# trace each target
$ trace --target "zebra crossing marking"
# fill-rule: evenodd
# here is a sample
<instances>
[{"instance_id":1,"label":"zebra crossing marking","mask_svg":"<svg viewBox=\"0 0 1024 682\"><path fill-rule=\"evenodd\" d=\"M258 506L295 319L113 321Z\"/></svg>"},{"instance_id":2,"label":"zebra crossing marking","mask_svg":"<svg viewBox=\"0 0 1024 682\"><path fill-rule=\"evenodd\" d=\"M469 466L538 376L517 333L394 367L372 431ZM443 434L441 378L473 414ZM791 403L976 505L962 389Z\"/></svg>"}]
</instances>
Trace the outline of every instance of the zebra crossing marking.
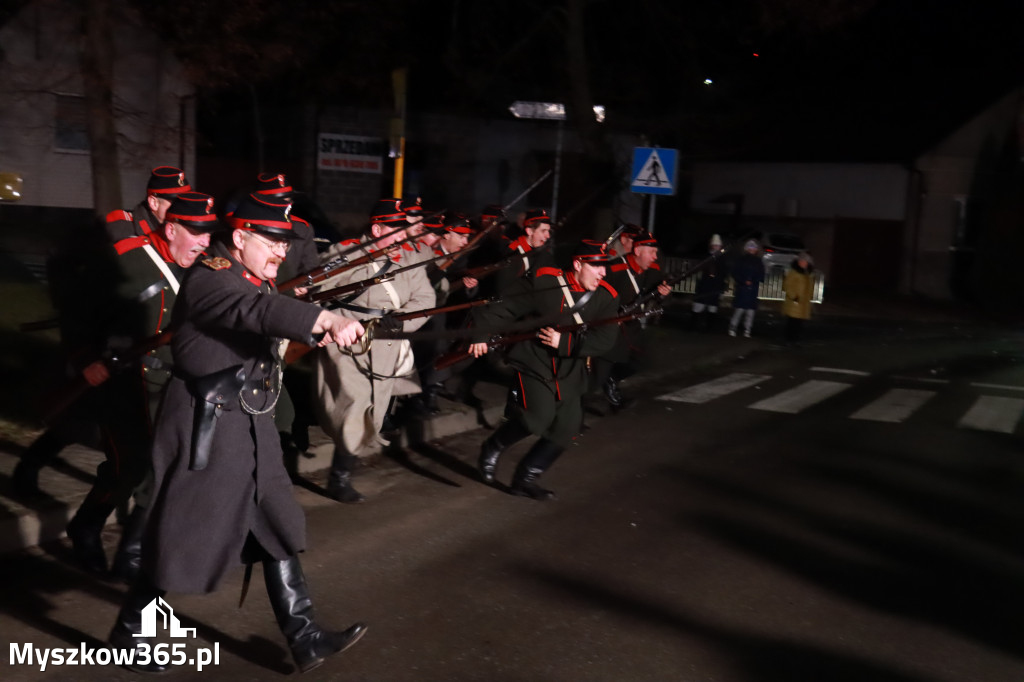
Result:
<instances>
[{"instance_id":1,"label":"zebra crossing marking","mask_svg":"<svg viewBox=\"0 0 1024 682\"><path fill-rule=\"evenodd\" d=\"M757 402L749 406L751 409L790 414L796 414L813 405L837 394L853 386L847 383L821 380L809 380L798 386L766 399Z\"/></svg>"},{"instance_id":2,"label":"zebra crossing marking","mask_svg":"<svg viewBox=\"0 0 1024 682\"><path fill-rule=\"evenodd\" d=\"M958 423L959 428L990 431L1008 434L1012 434L1024 411L1024 399L993 396L980 396Z\"/></svg>"},{"instance_id":3,"label":"zebra crossing marking","mask_svg":"<svg viewBox=\"0 0 1024 682\"><path fill-rule=\"evenodd\" d=\"M856 376L861 376L863 377L870 376L870 372L858 370L815 366L810 368L810 371L840 374L846 374Z\"/></svg>"},{"instance_id":4,"label":"zebra crossing marking","mask_svg":"<svg viewBox=\"0 0 1024 682\"><path fill-rule=\"evenodd\" d=\"M709 381L666 394L658 396L657 400L662 400L696 404L704 403L740 390L748 388L771 378L771 375L764 375L745 373L733 373Z\"/></svg>"},{"instance_id":5,"label":"zebra crossing marking","mask_svg":"<svg viewBox=\"0 0 1024 682\"><path fill-rule=\"evenodd\" d=\"M996 396L980 396L956 424L957 428L1013 434L1024 413L1024 399ZM908 419L937 394L937 390L892 388L876 399L849 415L850 419L888 423L902 423ZM797 414L855 385L839 381L809 380L799 385L749 405L749 409L789 414ZM658 400L697 404L705 403L752 387L772 379L772 375L736 372L658 396ZM977 383L973 387L1024 391L1024 386ZM951 381L943 379L913 378L913 380L932 384L947 385ZM893 380L908 380L912 378L893 376ZM828 368L811 368L823 371L833 371ZM855 374L857 370L839 372Z\"/></svg>"},{"instance_id":6,"label":"zebra crossing marking","mask_svg":"<svg viewBox=\"0 0 1024 682\"><path fill-rule=\"evenodd\" d=\"M935 391L913 389L893 388L881 397L852 414L849 418L853 419L893 423L900 423L904 421L928 400L935 395Z\"/></svg>"},{"instance_id":7,"label":"zebra crossing marking","mask_svg":"<svg viewBox=\"0 0 1024 682\"><path fill-rule=\"evenodd\" d=\"M1024 391L1024 386L1014 385L995 384L989 383L971 382L970 387L996 389L1003 390Z\"/></svg>"}]
</instances>

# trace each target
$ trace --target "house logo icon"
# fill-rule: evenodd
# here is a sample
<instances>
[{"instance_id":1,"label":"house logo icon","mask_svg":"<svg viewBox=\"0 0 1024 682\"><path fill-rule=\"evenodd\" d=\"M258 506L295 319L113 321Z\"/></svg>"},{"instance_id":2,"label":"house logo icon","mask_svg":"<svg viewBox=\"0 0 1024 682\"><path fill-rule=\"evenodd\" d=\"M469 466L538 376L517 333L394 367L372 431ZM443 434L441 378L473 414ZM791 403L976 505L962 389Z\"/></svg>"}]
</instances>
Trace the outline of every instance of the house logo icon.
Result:
<instances>
[{"instance_id":1,"label":"house logo icon","mask_svg":"<svg viewBox=\"0 0 1024 682\"><path fill-rule=\"evenodd\" d=\"M196 638L196 628L182 628L178 618L174 615L173 608L161 597L155 597L142 611L142 625L141 632L132 636L151 638L156 636L158 624L158 619L162 621L163 629L169 631L170 637L186 638L190 636Z\"/></svg>"}]
</instances>

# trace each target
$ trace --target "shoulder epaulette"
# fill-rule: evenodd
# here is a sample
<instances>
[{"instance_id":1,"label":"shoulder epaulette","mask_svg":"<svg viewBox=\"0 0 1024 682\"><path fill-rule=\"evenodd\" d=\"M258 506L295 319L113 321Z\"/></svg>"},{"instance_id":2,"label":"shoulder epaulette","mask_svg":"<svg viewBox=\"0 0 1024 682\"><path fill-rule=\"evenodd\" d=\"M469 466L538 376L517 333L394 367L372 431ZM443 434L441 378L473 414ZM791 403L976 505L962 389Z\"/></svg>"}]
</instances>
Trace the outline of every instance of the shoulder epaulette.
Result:
<instances>
[{"instance_id":1,"label":"shoulder epaulette","mask_svg":"<svg viewBox=\"0 0 1024 682\"><path fill-rule=\"evenodd\" d=\"M231 261L222 257L215 257L201 260L202 264L214 270L220 270L232 267L231 266Z\"/></svg>"},{"instance_id":2,"label":"shoulder epaulette","mask_svg":"<svg viewBox=\"0 0 1024 682\"><path fill-rule=\"evenodd\" d=\"M612 285L602 279L599 283L602 286L611 294L613 298L618 297L618 293Z\"/></svg>"},{"instance_id":3,"label":"shoulder epaulette","mask_svg":"<svg viewBox=\"0 0 1024 682\"><path fill-rule=\"evenodd\" d=\"M106 222L110 223L122 221L133 222L133 216L130 212L123 210L116 210L108 213L106 217Z\"/></svg>"},{"instance_id":4,"label":"shoulder epaulette","mask_svg":"<svg viewBox=\"0 0 1024 682\"><path fill-rule=\"evenodd\" d=\"M114 247L118 254L118 255L122 255L132 250L149 244L150 240L144 236L134 236L120 240L114 244Z\"/></svg>"},{"instance_id":5,"label":"shoulder epaulette","mask_svg":"<svg viewBox=\"0 0 1024 682\"><path fill-rule=\"evenodd\" d=\"M554 276L559 276L563 274L561 270L557 268L553 267L540 267L536 272L536 277L547 275Z\"/></svg>"},{"instance_id":6,"label":"shoulder epaulette","mask_svg":"<svg viewBox=\"0 0 1024 682\"><path fill-rule=\"evenodd\" d=\"M628 264L624 262L620 262L611 265L609 269L613 272L620 272L628 268Z\"/></svg>"}]
</instances>

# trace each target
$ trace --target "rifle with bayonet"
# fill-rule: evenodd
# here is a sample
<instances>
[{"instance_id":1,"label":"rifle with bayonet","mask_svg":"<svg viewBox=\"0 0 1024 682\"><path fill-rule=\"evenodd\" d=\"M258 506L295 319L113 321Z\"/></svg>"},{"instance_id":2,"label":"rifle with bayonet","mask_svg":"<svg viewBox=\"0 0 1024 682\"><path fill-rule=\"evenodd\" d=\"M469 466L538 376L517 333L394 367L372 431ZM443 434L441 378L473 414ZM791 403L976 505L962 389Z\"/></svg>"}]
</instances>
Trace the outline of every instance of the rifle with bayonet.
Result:
<instances>
[{"instance_id":1,"label":"rifle with bayonet","mask_svg":"<svg viewBox=\"0 0 1024 682\"><path fill-rule=\"evenodd\" d=\"M419 261L410 265L394 270L390 270L366 279L314 293L307 294L300 300L316 303L332 300L348 294L359 292L372 286L393 280L398 274L418 268L440 260L450 258L452 254L442 254L426 260ZM458 253L463 253L468 249L464 248Z\"/></svg>"},{"instance_id":2,"label":"rifle with bayonet","mask_svg":"<svg viewBox=\"0 0 1024 682\"><path fill-rule=\"evenodd\" d=\"M636 299L627 306L623 307L623 311L631 311L638 310L651 301L660 301L662 297L657 290L661 284L667 284L670 288L688 277L700 271L709 263L724 256L727 249L724 248L719 251L711 254L697 264L668 277L653 287L639 294Z\"/></svg>"},{"instance_id":3,"label":"rifle with bayonet","mask_svg":"<svg viewBox=\"0 0 1024 682\"><path fill-rule=\"evenodd\" d=\"M282 292L287 291L299 286L308 287L315 285L340 273L367 263L383 255L391 253L403 244L417 240L418 236L408 236L381 249L369 251L364 255L351 260L349 256L391 235L395 231L389 231L381 235L364 241L338 254L328 262L306 273L297 276L278 285L278 290ZM444 213L446 209L426 215L424 219L430 218Z\"/></svg>"},{"instance_id":4,"label":"rifle with bayonet","mask_svg":"<svg viewBox=\"0 0 1024 682\"><path fill-rule=\"evenodd\" d=\"M406 312L389 314L388 319L398 323L416 319L488 305L498 302L499 298L484 298L468 302ZM313 347L299 342L292 341L288 345L284 358L285 363L290 364L301 358L313 349ZM379 318L362 322L365 328L364 343L368 343L373 337L378 337L385 332L377 331ZM470 333L467 329L466 334Z\"/></svg>"},{"instance_id":5,"label":"rifle with bayonet","mask_svg":"<svg viewBox=\"0 0 1024 682\"><path fill-rule=\"evenodd\" d=\"M613 317L586 322L560 325L552 327L557 333L583 333L590 328L621 324L625 322L661 315L661 309L652 307L645 309L639 309ZM495 334L488 338L486 342L490 350L537 338L539 328L524 332L511 334ZM434 364L435 370L442 370L470 357L470 344L465 344L454 350L439 357ZM472 328L466 333L472 333Z\"/></svg>"}]
</instances>

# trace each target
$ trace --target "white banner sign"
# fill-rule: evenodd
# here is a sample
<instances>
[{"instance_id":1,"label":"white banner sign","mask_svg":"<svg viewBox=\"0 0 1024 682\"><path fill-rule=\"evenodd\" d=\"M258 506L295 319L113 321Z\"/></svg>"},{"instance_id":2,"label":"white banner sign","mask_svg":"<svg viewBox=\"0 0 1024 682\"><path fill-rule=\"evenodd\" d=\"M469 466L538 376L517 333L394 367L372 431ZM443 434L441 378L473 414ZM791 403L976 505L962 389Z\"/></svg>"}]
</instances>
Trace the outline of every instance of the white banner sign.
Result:
<instances>
[{"instance_id":1,"label":"white banner sign","mask_svg":"<svg viewBox=\"0 0 1024 682\"><path fill-rule=\"evenodd\" d=\"M383 158L385 144L382 139L320 132L318 150L318 169L324 170L382 174Z\"/></svg>"}]
</instances>

